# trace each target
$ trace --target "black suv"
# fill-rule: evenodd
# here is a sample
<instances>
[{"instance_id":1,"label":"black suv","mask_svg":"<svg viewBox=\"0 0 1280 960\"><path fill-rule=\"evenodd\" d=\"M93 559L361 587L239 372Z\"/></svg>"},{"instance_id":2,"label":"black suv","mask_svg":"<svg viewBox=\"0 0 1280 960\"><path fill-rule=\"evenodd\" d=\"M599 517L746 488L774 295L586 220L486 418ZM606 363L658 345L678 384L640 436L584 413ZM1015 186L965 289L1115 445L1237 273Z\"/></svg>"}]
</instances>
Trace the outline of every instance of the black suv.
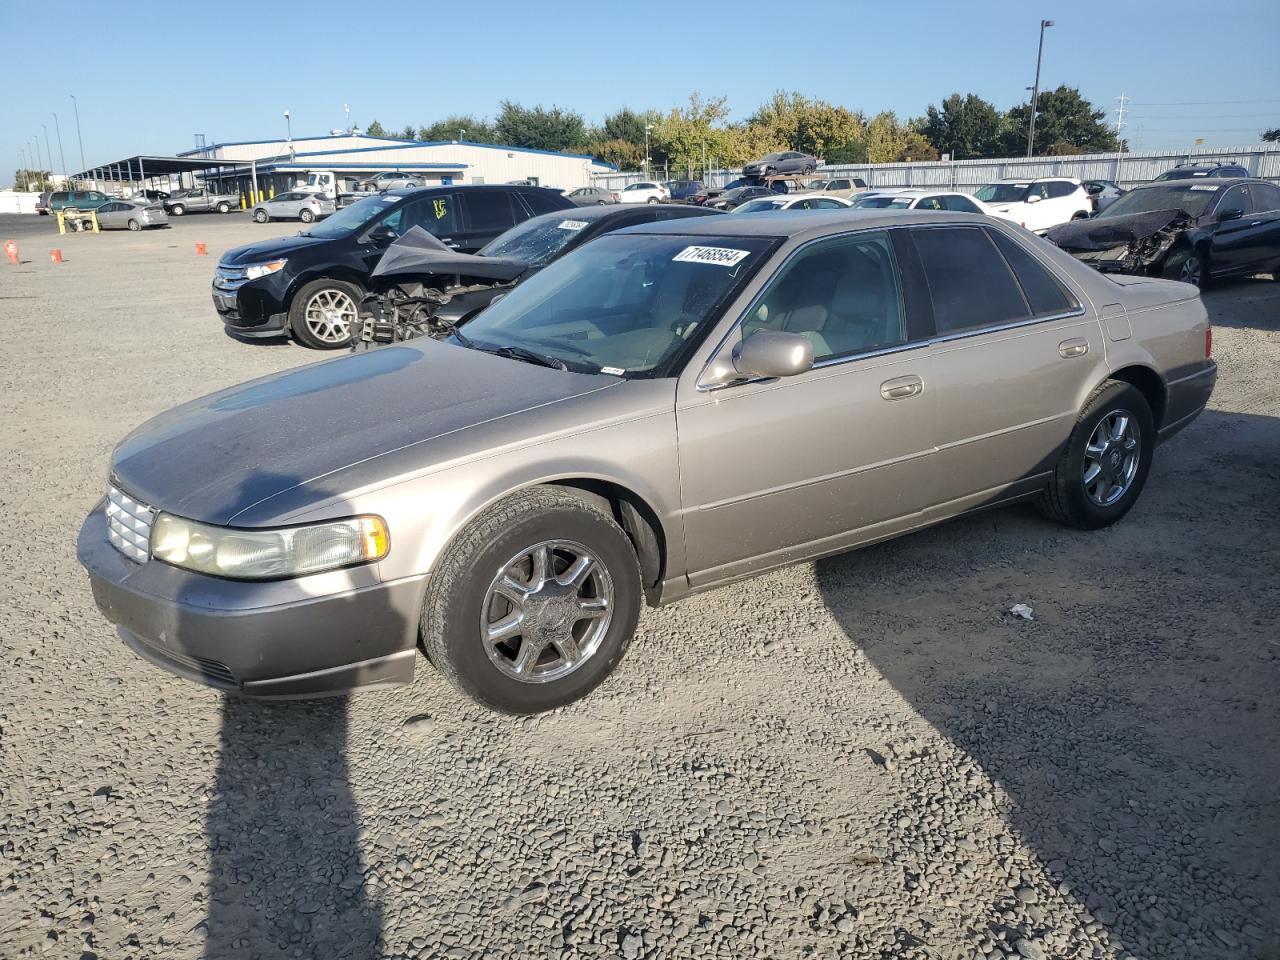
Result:
<instances>
[{"instance_id":1,"label":"black suv","mask_svg":"<svg viewBox=\"0 0 1280 960\"><path fill-rule=\"evenodd\" d=\"M346 346L372 271L388 245L412 227L418 225L457 251L472 253L514 225L536 215L575 208L559 191L535 187L500 185L430 187L389 191L363 199L294 236L248 244L228 251L218 265L213 284L213 302L229 333L240 336L277 336L289 331L303 345L320 350Z\"/></svg>"},{"instance_id":2,"label":"black suv","mask_svg":"<svg viewBox=\"0 0 1280 960\"><path fill-rule=\"evenodd\" d=\"M1251 175L1241 164L1232 161L1222 163L1212 162L1190 162L1180 164L1153 179L1157 181L1164 181L1197 178L1250 177Z\"/></svg>"}]
</instances>

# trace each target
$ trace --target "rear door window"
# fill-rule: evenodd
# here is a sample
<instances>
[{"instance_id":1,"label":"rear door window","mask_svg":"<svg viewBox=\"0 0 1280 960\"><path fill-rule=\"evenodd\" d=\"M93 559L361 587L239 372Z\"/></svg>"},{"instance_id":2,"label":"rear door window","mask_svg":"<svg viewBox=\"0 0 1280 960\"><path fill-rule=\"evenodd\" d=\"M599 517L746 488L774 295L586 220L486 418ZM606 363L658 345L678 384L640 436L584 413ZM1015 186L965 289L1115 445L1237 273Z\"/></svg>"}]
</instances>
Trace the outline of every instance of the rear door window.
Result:
<instances>
[{"instance_id":1,"label":"rear door window","mask_svg":"<svg viewBox=\"0 0 1280 960\"><path fill-rule=\"evenodd\" d=\"M520 191L520 196L534 216L552 212L562 209L553 199L550 195L544 192L536 191ZM583 192L587 195L596 195L604 192L597 188L585 188Z\"/></svg>"},{"instance_id":2,"label":"rear door window","mask_svg":"<svg viewBox=\"0 0 1280 960\"><path fill-rule=\"evenodd\" d=\"M467 192L466 201L469 228L472 233L494 233L506 230L517 221L512 209L512 195L510 191L488 189Z\"/></svg>"},{"instance_id":3,"label":"rear door window","mask_svg":"<svg viewBox=\"0 0 1280 960\"><path fill-rule=\"evenodd\" d=\"M921 261L932 300L936 329L940 336L1010 323L1029 318L1029 307L1009 266L985 230L975 226L914 228L910 231Z\"/></svg>"},{"instance_id":4,"label":"rear door window","mask_svg":"<svg viewBox=\"0 0 1280 960\"><path fill-rule=\"evenodd\" d=\"M1254 208L1256 212L1271 212L1280 211L1280 187L1269 183L1250 184L1254 197Z\"/></svg>"},{"instance_id":5,"label":"rear door window","mask_svg":"<svg viewBox=\"0 0 1280 960\"><path fill-rule=\"evenodd\" d=\"M1069 312L1079 307L1078 301L1061 284L1056 278L1019 244L998 230L990 230L989 233L1017 277L1034 317L1042 317Z\"/></svg>"},{"instance_id":6,"label":"rear door window","mask_svg":"<svg viewBox=\"0 0 1280 960\"><path fill-rule=\"evenodd\" d=\"M981 212L974 202L966 197L959 195L948 195L941 198L945 209L958 212L975 213Z\"/></svg>"},{"instance_id":7,"label":"rear door window","mask_svg":"<svg viewBox=\"0 0 1280 960\"><path fill-rule=\"evenodd\" d=\"M1062 198L1072 195L1076 189L1075 185L1067 182L1058 181L1047 183L1047 198Z\"/></svg>"}]
</instances>

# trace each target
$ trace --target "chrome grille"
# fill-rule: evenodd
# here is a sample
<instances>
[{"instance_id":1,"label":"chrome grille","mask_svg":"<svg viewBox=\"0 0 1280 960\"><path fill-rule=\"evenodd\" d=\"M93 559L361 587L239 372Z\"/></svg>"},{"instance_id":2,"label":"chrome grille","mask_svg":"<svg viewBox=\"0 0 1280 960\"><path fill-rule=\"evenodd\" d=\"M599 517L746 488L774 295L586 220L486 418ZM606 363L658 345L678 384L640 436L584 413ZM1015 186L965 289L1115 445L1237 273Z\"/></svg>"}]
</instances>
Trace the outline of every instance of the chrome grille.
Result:
<instances>
[{"instance_id":1,"label":"chrome grille","mask_svg":"<svg viewBox=\"0 0 1280 960\"><path fill-rule=\"evenodd\" d=\"M219 264L216 270L213 282L214 290L225 292L232 292L237 290L248 280L246 267Z\"/></svg>"},{"instance_id":2,"label":"chrome grille","mask_svg":"<svg viewBox=\"0 0 1280 960\"><path fill-rule=\"evenodd\" d=\"M106 512L109 540L114 547L131 560L141 563L147 561L150 555L149 548L151 528L156 512L153 508L135 500L110 482L108 489Z\"/></svg>"}]
</instances>

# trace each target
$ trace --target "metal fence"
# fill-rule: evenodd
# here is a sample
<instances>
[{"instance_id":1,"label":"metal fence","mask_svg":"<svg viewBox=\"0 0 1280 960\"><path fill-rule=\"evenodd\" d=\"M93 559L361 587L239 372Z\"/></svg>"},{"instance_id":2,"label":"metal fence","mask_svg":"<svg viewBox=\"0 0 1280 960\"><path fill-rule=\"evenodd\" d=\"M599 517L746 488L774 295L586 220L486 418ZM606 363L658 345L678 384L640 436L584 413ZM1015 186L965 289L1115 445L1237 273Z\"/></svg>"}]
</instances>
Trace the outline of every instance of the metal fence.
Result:
<instances>
[{"instance_id":1,"label":"metal fence","mask_svg":"<svg viewBox=\"0 0 1280 960\"><path fill-rule=\"evenodd\" d=\"M913 187L949 189L971 192L984 184L1005 178L1060 176L1083 180L1102 179L1114 181L1125 187L1149 181L1179 163L1207 161L1232 161L1241 164L1253 176L1280 181L1280 144L1255 145L1231 148L1200 148L1184 151L1155 151L1018 158L876 164L845 164L820 167L816 176L859 176L871 187ZM611 174L594 177L593 184L616 191L645 178L641 172ZM713 169L700 178L709 185L718 187L741 175L739 170ZM650 179L658 179L665 171L655 166Z\"/></svg>"}]
</instances>

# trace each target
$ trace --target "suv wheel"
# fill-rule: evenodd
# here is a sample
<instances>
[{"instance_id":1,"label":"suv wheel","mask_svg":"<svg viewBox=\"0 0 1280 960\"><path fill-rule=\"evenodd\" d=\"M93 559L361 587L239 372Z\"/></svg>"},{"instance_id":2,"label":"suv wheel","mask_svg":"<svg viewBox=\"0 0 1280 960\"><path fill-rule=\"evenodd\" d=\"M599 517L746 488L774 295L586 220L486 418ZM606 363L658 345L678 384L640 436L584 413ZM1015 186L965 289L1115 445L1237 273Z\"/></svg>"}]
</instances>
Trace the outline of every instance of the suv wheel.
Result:
<instances>
[{"instance_id":1,"label":"suv wheel","mask_svg":"<svg viewBox=\"0 0 1280 960\"><path fill-rule=\"evenodd\" d=\"M300 220L305 223L310 223L314 221L315 217L314 212L307 208L305 208L300 211Z\"/></svg>"},{"instance_id":2,"label":"suv wheel","mask_svg":"<svg viewBox=\"0 0 1280 960\"><path fill-rule=\"evenodd\" d=\"M1162 272L1163 277L1191 284L1203 289L1208 285L1208 273L1205 261L1199 252L1189 247L1185 247L1170 254L1166 260Z\"/></svg>"},{"instance_id":3,"label":"suv wheel","mask_svg":"<svg viewBox=\"0 0 1280 960\"><path fill-rule=\"evenodd\" d=\"M327 278L322 278L305 284L294 296L289 306L289 323L294 336L302 344L313 349L331 350L347 346L351 340L353 327L358 317L358 305L365 292L358 286L350 282Z\"/></svg>"},{"instance_id":4,"label":"suv wheel","mask_svg":"<svg viewBox=\"0 0 1280 960\"><path fill-rule=\"evenodd\" d=\"M1149 406L1141 392L1131 384L1107 379L1094 390L1084 407L1055 467L1049 486L1038 503L1042 512L1051 519L1082 529L1095 529L1110 525L1123 517L1133 505L1144 486L1150 467L1155 444L1155 426Z\"/></svg>"},{"instance_id":5,"label":"suv wheel","mask_svg":"<svg viewBox=\"0 0 1280 960\"><path fill-rule=\"evenodd\" d=\"M462 531L446 549L429 581L420 628L421 642L430 660L454 686L481 704L511 714L534 714L570 703L591 692L620 662L633 636L641 602L640 570L631 541L608 513L561 488L541 487L522 491L492 506Z\"/></svg>"}]
</instances>

